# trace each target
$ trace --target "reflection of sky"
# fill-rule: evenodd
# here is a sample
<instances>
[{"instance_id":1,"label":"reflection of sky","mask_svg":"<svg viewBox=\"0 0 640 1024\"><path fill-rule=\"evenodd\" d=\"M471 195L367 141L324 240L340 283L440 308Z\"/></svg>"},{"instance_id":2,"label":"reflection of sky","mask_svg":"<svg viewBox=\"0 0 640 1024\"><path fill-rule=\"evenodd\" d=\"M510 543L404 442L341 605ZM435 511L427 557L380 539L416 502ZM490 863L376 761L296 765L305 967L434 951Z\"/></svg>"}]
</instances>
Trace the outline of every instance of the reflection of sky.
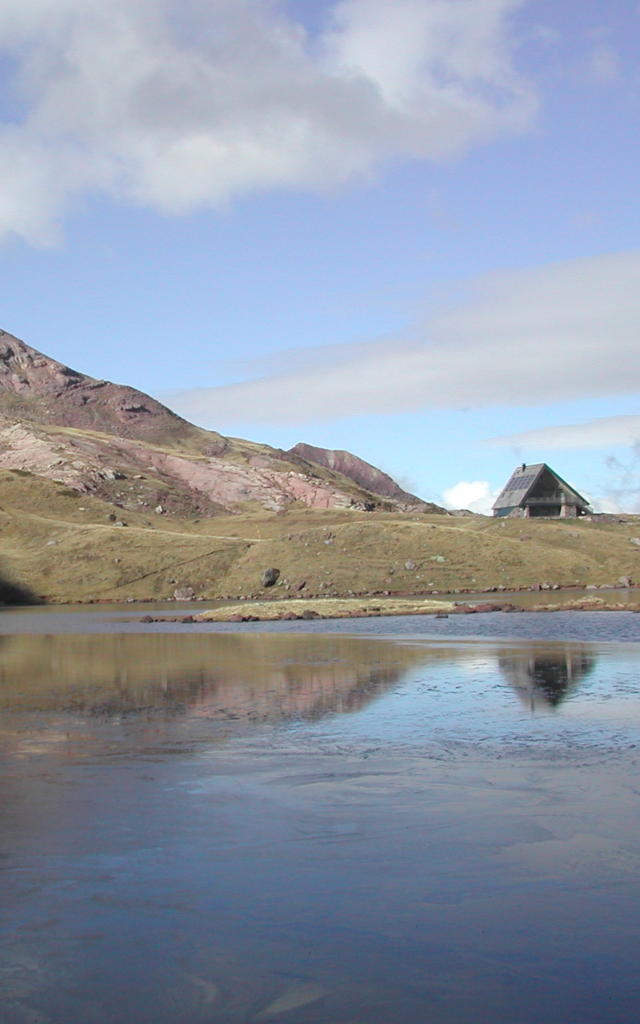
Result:
<instances>
[{"instance_id":1,"label":"reflection of sky","mask_svg":"<svg viewBox=\"0 0 640 1024\"><path fill-rule=\"evenodd\" d=\"M578 645L565 649L559 647L558 658L565 658L568 650L574 660L582 657L586 648L594 661L555 706L538 694L535 702L528 702L518 687L511 684L499 665L505 653L499 648L466 657L453 650L451 660L436 662L410 669L400 683L348 718L334 715L310 727L313 732L329 734L332 739L414 744L432 739L471 742L566 742L572 744L632 743L640 739L640 686L638 679L640 648L609 649L597 646Z\"/></svg>"}]
</instances>

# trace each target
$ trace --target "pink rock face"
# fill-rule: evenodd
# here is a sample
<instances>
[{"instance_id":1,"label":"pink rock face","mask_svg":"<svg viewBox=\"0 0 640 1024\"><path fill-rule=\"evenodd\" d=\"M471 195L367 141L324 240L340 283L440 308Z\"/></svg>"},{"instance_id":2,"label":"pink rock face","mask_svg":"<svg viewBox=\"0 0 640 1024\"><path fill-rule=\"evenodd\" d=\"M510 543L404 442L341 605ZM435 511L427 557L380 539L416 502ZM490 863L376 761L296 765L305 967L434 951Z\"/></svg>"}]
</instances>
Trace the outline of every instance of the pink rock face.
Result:
<instances>
[{"instance_id":1,"label":"pink rock face","mask_svg":"<svg viewBox=\"0 0 640 1024\"><path fill-rule=\"evenodd\" d=\"M338 491L290 472L280 472L266 468L227 462L220 458L210 458L205 462L194 461L160 452L137 449L136 455L139 460L143 458L153 467L181 480L190 487L204 494L214 502L231 511L241 503L252 501L260 503L263 507L276 511L295 501L300 501L311 508L326 509L348 505L348 499Z\"/></svg>"},{"instance_id":2,"label":"pink rock face","mask_svg":"<svg viewBox=\"0 0 640 1024\"><path fill-rule=\"evenodd\" d=\"M423 505L422 500L410 493L403 490L390 476L358 457L346 451L325 449L298 442L288 453L337 472L352 480L359 486L375 494L410 505Z\"/></svg>"}]
</instances>

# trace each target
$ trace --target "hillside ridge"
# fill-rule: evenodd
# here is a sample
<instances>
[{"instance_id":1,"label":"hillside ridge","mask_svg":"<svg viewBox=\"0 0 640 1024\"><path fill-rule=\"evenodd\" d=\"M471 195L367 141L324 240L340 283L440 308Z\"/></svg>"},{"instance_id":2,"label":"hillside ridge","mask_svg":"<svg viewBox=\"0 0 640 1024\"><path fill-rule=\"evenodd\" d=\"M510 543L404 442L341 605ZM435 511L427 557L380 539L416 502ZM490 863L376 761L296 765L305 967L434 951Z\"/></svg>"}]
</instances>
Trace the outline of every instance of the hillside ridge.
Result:
<instances>
[{"instance_id":1,"label":"hillside ridge","mask_svg":"<svg viewBox=\"0 0 640 1024\"><path fill-rule=\"evenodd\" d=\"M300 441L289 450L289 454L297 455L308 461L339 472L372 493L412 506L427 505L422 499L400 487L391 476L359 457L345 450L333 450L311 445Z\"/></svg>"},{"instance_id":2,"label":"hillside ridge","mask_svg":"<svg viewBox=\"0 0 640 1024\"><path fill-rule=\"evenodd\" d=\"M135 388L88 376L40 352L6 331L0 331L0 468L33 473L109 502L118 508L184 516L210 516L256 508L279 513L292 506L325 509L353 508L368 511L406 507L407 495L383 474L370 466L369 479L377 486L369 490L362 472L343 472L338 464L311 462L295 451L284 452L266 445L227 437L191 424L155 399ZM413 496L408 496L411 506L427 507ZM389 482L386 490L377 484L384 475ZM368 465L352 456L353 464ZM444 512L431 504L428 510Z\"/></svg>"}]
</instances>

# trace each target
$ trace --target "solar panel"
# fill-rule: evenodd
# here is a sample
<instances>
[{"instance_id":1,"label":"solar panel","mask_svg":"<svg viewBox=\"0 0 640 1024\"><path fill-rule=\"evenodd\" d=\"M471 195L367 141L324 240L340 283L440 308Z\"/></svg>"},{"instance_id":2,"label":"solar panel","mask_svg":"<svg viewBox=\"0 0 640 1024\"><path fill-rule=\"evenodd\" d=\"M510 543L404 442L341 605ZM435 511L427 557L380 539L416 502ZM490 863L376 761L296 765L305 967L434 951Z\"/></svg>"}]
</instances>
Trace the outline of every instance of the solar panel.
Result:
<instances>
[{"instance_id":1,"label":"solar panel","mask_svg":"<svg viewBox=\"0 0 640 1024\"><path fill-rule=\"evenodd\" d=\"M535 479L537 475L537 472L531 473L520 474L511 478L505 488L505 491L521 490L527 488Z\"/></svg>"}]
</instances>

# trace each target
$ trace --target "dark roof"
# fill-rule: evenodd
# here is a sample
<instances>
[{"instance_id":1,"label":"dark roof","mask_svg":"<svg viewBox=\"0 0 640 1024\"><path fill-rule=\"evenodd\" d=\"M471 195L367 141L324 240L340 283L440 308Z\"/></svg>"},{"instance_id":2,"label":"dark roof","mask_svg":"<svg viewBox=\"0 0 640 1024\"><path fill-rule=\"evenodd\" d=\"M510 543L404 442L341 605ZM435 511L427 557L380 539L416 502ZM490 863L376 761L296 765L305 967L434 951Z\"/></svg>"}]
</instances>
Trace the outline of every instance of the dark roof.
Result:
<instances>
[{"instance_id":1,"label":"dark roof","mask_svg":"<svg viewBox=\"0 0 640 1024\"><path fill-rule=\"evenodd\" d=\"M545 470L552 474L559 484L576 499L575 504L589 507L589 502L545 463L538 463L529 465L523 464L515 470L493 505L493 509L514 508L522 505L535 488L535 486Z\"/></svg>"}]
</instances>

